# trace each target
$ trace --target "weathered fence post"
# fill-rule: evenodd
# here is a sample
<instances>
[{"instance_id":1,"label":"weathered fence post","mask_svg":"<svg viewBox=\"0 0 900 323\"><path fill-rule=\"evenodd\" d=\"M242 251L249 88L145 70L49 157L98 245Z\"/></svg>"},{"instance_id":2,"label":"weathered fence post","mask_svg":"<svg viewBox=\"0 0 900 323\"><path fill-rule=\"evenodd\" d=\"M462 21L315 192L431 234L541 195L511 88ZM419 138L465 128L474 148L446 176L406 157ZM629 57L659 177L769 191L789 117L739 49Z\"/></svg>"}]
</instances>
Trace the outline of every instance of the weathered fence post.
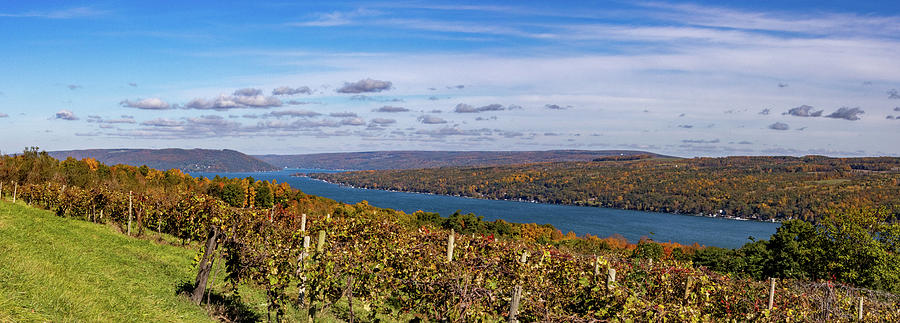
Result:
<instances>
[{"instance_id":1,"label":"weathered fence post","mask_svg":"<svg viewBox=\"0 0 900 323\"><path fill-rule=\"evenodd\" d=\"M304 213L302 213L301 220L301 232L304 232L305 234L306 228L306 214Z\"/></svg>"},{"instance_id":2,"label":"weathered fence post","mask_svg":"<svg viewBox=\"0 0 900 323\"><path fill-rule=\"evenodd\" d=\"M0 182L0 199L2 199L3 195L2 196L3 191L2 188L3 184L4 183Z\"/></svg>"},{"instance_id":3,"label":"weathered fence post","mask_svg":"<svg viewBox=\"0 0 900 323\"><path fill-rule=\"evenodd\" d=\"M14 183L14 189L13 200L12 200L15 205L17 194L17 183L18 182Z\"/></svg>"},{"instance_id":4,"label":"weathered fence post","mask_svg":"<svg viewBox=\"0 0 900 323\"><path fill-rule=\"evenodd\" d=\"M518 321L516 317L518 313L521 297L521 292L522 288L521 285L516 285L513 290L511 300L509 314L508 323L517 323Z\"/></svg>"},{"instance_id":5,"label":"weathered fence post","mask_svg":"<svg viewBox=\"0 0 900 323\"><path fill-rule=\"evenodd\" d=\"M690 294L690 292L693 282L693 277L691 276L690 275L687 279L685 286L683 298L685 302L688 302Z\"/></svg>"},{"instance_id":6,"label":"weathered fence post","mask_svg":"<svg viewBox=\"0 0 900 323\"><path fill-rule=\"evenodd\" d=\"M448 238L447 253L447 261L448 263L452 262L455 245L455 230L453 229L452 228Z\"/></svg>"},{"instance_id":7,"label":"weathered fence post","mask_svg":"<svg viewBox=\"0 0 900 323\"><path fill-rule=\"evenodd\" d=\"M132 215L133 206L132 203L132 191L129 191L129 198L128 217L128 221L127 232L128 236L131 236Z\"/></svg>"},{"instance_id":8,"label":"weathered fence post","mask_svg":"<svg viewBox=\"0 0 900 323\"><path fill-rule=\"evenodd\" d=\"M303 237L303 249L298 260L298 264L297 275L300 276L301 281L298 294L298 304L302 304L304 300L306 293L306 275L301 275L303 270L305 269L305 265L303 262L308 255L310 244L310 237L307 235Z\"/></svg>"},{"instance_id":9,"label":"weathered fence post","mask_svg":"<svg viewBox=\"0 0 900 323\"><path fill-rule=\"evenodd\" d=\"M325 230L320 230L318 233L317 254L321 254L324 249L326 234ZM318 311L315 306L311 301L308 313L308 322L314 322ZM321 294L321 291L312 291L318 295ZM320 255L316 257L321 257Z\"/></svg>"},{"instance_id":10,"label":"weathered fence post","mask_svg":"<svg viewBox=\"0 0 900 323\"><path fill-rule=\"evenodd\" d=\"M198 272L195 281L194 288L191 294L191 299L197 306L201 303L203 294L205 291L211 269L214 261L213 254L217 246L217 241L219 232L217 228L214 226L209 234L204 253L198 266Z\"/></svg>"},{"instance_id":11,"label":"weathered fence post","mask_svg":"<svg viewBox=\"0 0 900 323\"><path fill-rule=\"evenodd\" d=\"M321 253L324 249L325 240L326 234L325 230L320 230L318 234L317 253Z\"/></svg>"},{"instance_id":12,"label":"weathered fence post","mask_svg":"<svg viewBox=\"0 0 900 323\"><path fill-rule=\"evenodd\" d=\"M770 278L770 286L769 293L768 306L768 310L772 310L772 309L774 305L774 298L776 279L774 278Z\"/></svg>"},{"instance_id":13,"label":"weathered fence post","mask_svg":"<svg viewBox=\"0 0 900 323\"><path fill-rule=\"evenodd\" d=\"M859 297L858 312L858 320L862 321L863 319L863 315L864 311L863 306L863 297L861 296Z\"/></svg>"},{"instance_id":14,"label":"weathered fence post","mask_svg":"<svg viewBox=\"0 0 900 323\"><path fill-rule=\"evenodd\" d=\"M607 290L612 290L614 284L616 279L616 269L613 268L609 266L607 268Z\"/></svg>"},{"instance_id":15,"label":"weathered fence post","mask_svg":"<svg viewBox=\"0 0 900 323\"><path fill-rule=\"evenodd\" d=\"M594 256L594 276L599 276L600 266L600 261L599 256L595 255Z\"/></svg>"}]
</instances>

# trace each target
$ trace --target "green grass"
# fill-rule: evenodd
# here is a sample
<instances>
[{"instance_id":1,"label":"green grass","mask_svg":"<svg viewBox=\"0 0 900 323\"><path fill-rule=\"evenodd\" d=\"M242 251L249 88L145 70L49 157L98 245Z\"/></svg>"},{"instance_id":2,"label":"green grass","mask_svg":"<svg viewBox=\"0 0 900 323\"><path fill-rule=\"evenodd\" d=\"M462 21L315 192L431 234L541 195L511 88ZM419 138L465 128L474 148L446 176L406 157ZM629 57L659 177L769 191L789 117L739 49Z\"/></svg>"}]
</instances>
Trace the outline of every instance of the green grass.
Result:
<instances>
[{"instance_id":1,"label":"green grass","mask_svg":"<svg viewBox=\"0 0 900 323\"><path fill-rule=\"evenodd\" d=\"M212 321L205 309L191 304L187 298L176 294L176 287L179 282L191 281L193 274L191 264L195 251L125 236L108 226L57 217L50 212L3 201L0 205L0 321L176 321L199 322Z\"/></svg>"},{"instance_id":2,"label":"green grass","mask_svg":"<svg viewBox=\"0 0 900 323\"><path fill-rule=\"evenodd\" d=\"M224 272L219 261L215 266L209 287L213 290L213 305L195 306L184 296L177 293L180 286L193 281L196 273L192 263L197 253L196 243L183 247L175 237L148 232L143 238L128 237L114 226L58 217L50 211L29 207L20 202L13 205L9 200L0 200L0 322L210 322L227 312L241 312L245 318L266 321L266 300L264 290L244 285L239 286L240 304L223 295L231 294L223 278ZM346 313L346 301L342 301L316 319L321 322L341 322L334 313ZM305 321L307 312L288 305L285 320L289 322ZM378 315L382 321L395 321L397 317ZM353 306L357 313L366 313L358 302ZM404 315L401 320L408 321L412 316Z\"/></svg>"}]
</instances>

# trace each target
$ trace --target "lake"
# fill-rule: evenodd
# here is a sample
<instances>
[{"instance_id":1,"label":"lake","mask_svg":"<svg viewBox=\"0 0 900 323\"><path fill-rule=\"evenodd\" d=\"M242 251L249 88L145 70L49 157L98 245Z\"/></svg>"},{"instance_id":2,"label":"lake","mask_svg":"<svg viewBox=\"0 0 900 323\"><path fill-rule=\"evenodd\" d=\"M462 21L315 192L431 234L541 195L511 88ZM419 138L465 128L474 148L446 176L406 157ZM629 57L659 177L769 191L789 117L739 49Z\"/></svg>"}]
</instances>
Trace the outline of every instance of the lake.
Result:
<instances>
[{"instance_id":1,"label":"lake","mask_svg":"<svg viewBox=\"0 0 900 323\"><path fill-rule=\"evenodd\" d=\"M298 169L289 169L275 172L219 173L191 172L193 176L213 177L217 175L235 178L253 177L258 180L275 180L280 183L284 182L306 193L352 204L365 200L374 206L395 209L410 213L419 210L430 212L437 212L443 216L447 216L458 210L462 213L473 213L487 220L503 219L508 222L550 224L566 233L571 230L580 236L587 233L601 237L619 234L634 243L644 236L660 242L673 242L730 248L737 248L750 241L748 237L767 240L781 224L768 222L749 221L652 212L534 203L514 201L490 200L438 195L352 188L303 177L295 177L290 174L316 172L335 172L326 170Z\"/></svg>"}]
</instances>

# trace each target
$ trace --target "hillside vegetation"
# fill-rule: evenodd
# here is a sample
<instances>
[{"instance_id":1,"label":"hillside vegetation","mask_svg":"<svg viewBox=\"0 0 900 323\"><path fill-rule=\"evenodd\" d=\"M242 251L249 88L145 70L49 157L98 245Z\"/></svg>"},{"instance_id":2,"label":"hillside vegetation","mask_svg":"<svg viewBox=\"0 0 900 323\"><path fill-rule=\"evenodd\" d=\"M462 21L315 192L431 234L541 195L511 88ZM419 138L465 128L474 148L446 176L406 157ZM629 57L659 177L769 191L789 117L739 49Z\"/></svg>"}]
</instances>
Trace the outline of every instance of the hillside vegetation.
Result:
<instances>
[{"instance_id":1,"label":"hillside vegetation","mask_svg":"<svg viewBox=\"0 0 900 323\"><path fill-rule=\"evenodd\" d=\"M176 169L191 172L195 171L208 172L249 172L278 170L278 168L258 159L234 150L186 149L100 149L57 151L49 152L50 156L62 160L71 157L77 160L90 158L109 165L122 164L136 166L145 165L149 167L161 170Z\"/></svg>"},{"instance_id":2,"label":"hillside vegetation","mask_svg":"<svg viewBox=\"0 0 900 323\"><path fill-rule=\"evenodd\" d=\"M628 156L655 157L666 157L656 154L642 151L620 150L601 150L597 151L579 150L553 150L549 151L388 151L286 155L263 155L253 156L279 167L301 168L367 170L386 169L405 169L428 168L456 166L473 166L502 165L541 162L576 161L590 161L597 158L621 157Z\"/></svg>"},{"instance_id":3,"label":"hillside vegetation","mask_svg":"<svg viewBox=\"0 0 900 323\"><path fill-rule=\"evenodd\" d=\"M486 167L448 167L435 169L364 171L340 173L315 173L307 176L336 183L365 188L397 190L494 199L507 199L676 213L733 216L759 220L792 219L814 220L834 208L875 206L888 208L895 217L900 214L900 158L831 158L819 156L800 157L742 157L675 159L649 159L633 161L562 162Z\"/></svg>"},{"instance_id":4,"label":"hillside vegetation","mask_svg":"<svg viewBox=\"0 0 900 323\"><path fill-rule=\"evenodd\" d=\"M195 304L202 304L217 264L224 264L225 296L249 305L250 293L237 287L245 285L264 292L266 317L276 320L292 320L307 313L318 320L329 315L353 321L399 320L498 321L515 314L522 321L668 320L673 321L852 321L858 314L856 304L861 297L866 303L864 321L896 321L900 316L896 295L852 286L845 283L895 292L899 290L897 267L897 226L869 216L869 211L835 214L833 222L814 227L792 226L775 234L771 243L753 245L761 252L723 255L687 247L643 241L637 245L617 244L615 240L567 236L548 226L485 221L473 215L454 214L446 219L424 211L411 214L360 204L348 205L305 194L284 185L251 179L194 178L174 170L162 171L123 165L108 166L89 160L60 162L32 149L18 156L0 158L0 178L8 199L10 185L21 202L54 211L57 216L119 227L124 235L149 236L168 233L187 244L197 242L195 277L184 289ZM719 261L766 265L779 256L800 260L796 266L719 274L708 269ZM767 306L770 284L756 276L760 272L779 277L771 308ZM865 252L843 253L849 241L865 243ZM708 266L695 266L691 260L703 255ZM845 233L850 239L834 238Z\"/></svg>"}]
</instances>

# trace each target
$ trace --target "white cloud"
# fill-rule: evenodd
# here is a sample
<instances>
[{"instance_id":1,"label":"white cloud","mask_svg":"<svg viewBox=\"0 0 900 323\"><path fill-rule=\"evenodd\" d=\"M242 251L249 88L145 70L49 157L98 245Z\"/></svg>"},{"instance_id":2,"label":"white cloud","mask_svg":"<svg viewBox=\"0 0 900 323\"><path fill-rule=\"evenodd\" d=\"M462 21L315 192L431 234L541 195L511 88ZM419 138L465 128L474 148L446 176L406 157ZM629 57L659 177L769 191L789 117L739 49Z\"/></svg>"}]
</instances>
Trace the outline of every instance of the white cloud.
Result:
<instances>
[{"instance_id":1,"label":"white cloud","mask_svg":"<svg viewBox=\"0 0 900 323\"><path fill-rule=\"evenodd\" d=\"M158 98L150 98L146 99L139 99L135 101L125 100L121 101L119 104L124 107L128 107L132 108L152 110L163 110L173 108L170 104Z\"/></svg>"},{"instance_id":2,"label":"white cloud","mask_svg":"<svg viewBox=\"0 0 900 323\"><path fill-rule=\"evenodd\" d=\"M341 93L356 93L379 92L392 89L392 82L388 81L375 80L370 78L365 79L352 83L346 82L343 84L345 85L335 91Z\"/></svg>"},{"instance_id":3,"label":"white cloud","mask_svg":"<svg viewBox=\"0 0 900 323\"><path fill-rule=\"evenodd\" d=\"M78 120L80 119L71 111L64 109L59 111L55 114L55 118L58 119L71 121Z\"/></svg>"}]
</instances>

